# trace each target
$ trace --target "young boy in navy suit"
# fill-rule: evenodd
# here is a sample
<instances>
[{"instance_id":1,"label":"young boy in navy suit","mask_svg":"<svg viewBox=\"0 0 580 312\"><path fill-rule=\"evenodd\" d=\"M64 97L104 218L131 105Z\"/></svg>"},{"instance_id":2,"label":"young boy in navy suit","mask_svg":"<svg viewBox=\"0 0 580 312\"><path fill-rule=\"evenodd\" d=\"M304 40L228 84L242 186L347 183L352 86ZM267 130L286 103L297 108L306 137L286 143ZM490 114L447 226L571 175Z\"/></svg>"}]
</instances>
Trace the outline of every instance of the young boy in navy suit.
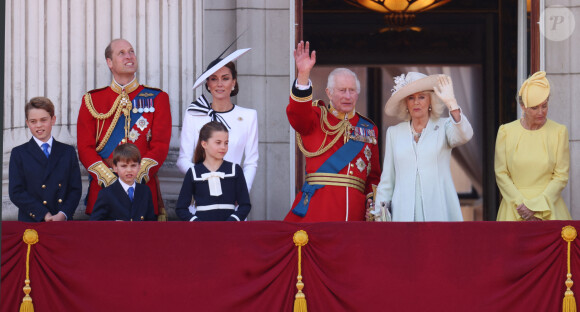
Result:
<instances>
[{"instance_id":1,"label":"young boy in navy suit","mask_svg":"<svg viewBox=\"0 0 580 312\"><path fill-rule=\"evenodd\" d=\"M144 221L153 221L157 220L154 209L151 191L147 185L136 183L137 175L140 169L141 157L139 150L134 144L128 143L117 146L113 152L113 169L119 178L114 183L100 191L89 220Z\"/></svg>"},{"instance_id":2,"label":"young boy in navy suit","mask_svg":"<svg viewBox=\"0 0 580 312\"><path fill-rule=\"evenodd\" d=\"M9 199L19 208L18 220L27 222L58 221L72 220L81 197L82 188L78 158L75 150L72 146L56 141L51 134L52 127L56 121L53 104L47 97L33 97L25 106L26 123L33 136L29 142L16 147L11 151L9 167Z\"/></svg>"}]
</instances>

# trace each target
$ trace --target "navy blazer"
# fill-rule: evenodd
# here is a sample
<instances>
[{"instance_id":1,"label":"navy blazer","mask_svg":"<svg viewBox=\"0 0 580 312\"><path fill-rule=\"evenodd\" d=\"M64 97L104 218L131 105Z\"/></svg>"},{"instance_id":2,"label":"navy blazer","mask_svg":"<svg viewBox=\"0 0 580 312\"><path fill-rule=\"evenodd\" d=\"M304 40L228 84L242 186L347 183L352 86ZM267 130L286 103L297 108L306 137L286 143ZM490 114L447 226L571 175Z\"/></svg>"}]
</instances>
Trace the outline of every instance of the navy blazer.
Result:
<instances>
[{"instance_id":1,"label":"navy blazer","mask_svg":"<svg viewBox=\"0 0 580 312\"><path fill-rule=\"evenodd\" d=\"M10 155L9 170L9 192L10 200L19 208L18 221L35 222L43 221L47 211L54 215L62 210L71 221L81 198L82 186L79 164L76 152L72 146L53 140L51 151L48 159L33 137L29 142L13 148Z\"/></svg>"},{"instance_id":2,"label":"navy blazer","mask_svg":"<svg viewBox=\"0 0 580 312\"><path fill-rule=\"evenodd\" d=\"M108 187L101 189L99 193L92 212L89 219L93 221L104 220L142 221L156 221L157 219L154 210L152 195L149 187L144 184L136 183L133 202L129 198L129 197L118 180Z\"/></svg>"}]
</instances>

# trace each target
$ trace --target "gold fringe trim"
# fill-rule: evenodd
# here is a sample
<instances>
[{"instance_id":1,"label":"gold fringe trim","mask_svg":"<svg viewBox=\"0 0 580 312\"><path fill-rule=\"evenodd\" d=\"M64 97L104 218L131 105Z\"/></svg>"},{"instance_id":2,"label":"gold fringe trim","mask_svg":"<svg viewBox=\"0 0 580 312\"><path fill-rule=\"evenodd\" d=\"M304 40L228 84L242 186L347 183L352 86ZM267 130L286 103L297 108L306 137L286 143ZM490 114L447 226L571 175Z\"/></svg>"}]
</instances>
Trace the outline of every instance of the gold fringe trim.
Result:
<instances>
[{"instance_id":1,"label":"gold fringe trim","mask_svg":"<svg viewBox=\"0 0 580 312\"><path fill-rule=\"evenodd\" d=\"M577 237L577 233L576 229L572 226L565 226L562 230L561 235L563 239L567 242L567 279L565 282L567 289L565 292L565 295L563 299L563 312L577 312L577 307L573 291L570 289L573 285L571 270L570 259L571 242Z\"/></svg>"},{"instance_id":2,"label":"gold fringe trim","mask_svg":"<svg viewBox=\"0 0 580 312\"><path fill-rule=\"evenodd\" d=\"M303 145L302 139L300 134L296 131L296 142L299 148L303 154L307 157L315 157L320 155L324 153L336 144L338 140L342 137L345 144L349 140L352 127L348 119L342 120L340 122L333 126L328 122L327 115L327 110L325 107L321 107L320 124L321 129L325 134L324 139L317 151L313 152L307 151ZM325 146L326 140L329 135L335 135L334 139L330 143Z\"/></svg>"},{"instance_id":3,"label":"gold fringe trim","mask_svg":"<svg viewBox=\"0 0 580 312\"><path fill-rule=\"evenodd\" d=\"M127 138L130 130L130 112L132 108L132 104L126 92L122 91L116 99L111 108L107 113L101 114L95 110L90 93L86 93L84 98L86 107L93 118L95 118L97 122L97 128L95 142L98 143L96 150L98 153L102 150L108 141L112 132L116 126L121 114L125 115L125 138ZM114 116L112 121L104 136L102 141L99 143L99 139L104 128L104 122L114 114Z\"/></svg>"},{"instance_id":4,"label":"gold fringe trim","mask_svg":"<svg viewBox=\"0 0 580 312\"><path fill-rule=\"evenodd\" d=\"M23 291L25 294L20 307L20 312L33 312L34 308L30 294L31 290L29 272L30 264L29 266L29 261L31 249L31 245L35 244L39 241L38 234L34 229L26 229L23 235L23 241L28 245L27 249L26 262L26 273L25 286L23 287Z\"/></svg>"},{"instance_id":5,"label":"gold fringe trim","mask_svg":"<svg viewBox=\"0 0 580 312\"><path fill-rule=\"evenodd\" d=\"M294 307L294 312L307 312L307 305L305 295L302 291L304 284L302 281L301 268L301 248L308 243L308 236L306 232L302 230L300 230L294 233L293 239L294 243L298 248L298 274L297 278L298 282L297 282L296 286L298 290L295 296Z\"/></svg>"}]
</instances>

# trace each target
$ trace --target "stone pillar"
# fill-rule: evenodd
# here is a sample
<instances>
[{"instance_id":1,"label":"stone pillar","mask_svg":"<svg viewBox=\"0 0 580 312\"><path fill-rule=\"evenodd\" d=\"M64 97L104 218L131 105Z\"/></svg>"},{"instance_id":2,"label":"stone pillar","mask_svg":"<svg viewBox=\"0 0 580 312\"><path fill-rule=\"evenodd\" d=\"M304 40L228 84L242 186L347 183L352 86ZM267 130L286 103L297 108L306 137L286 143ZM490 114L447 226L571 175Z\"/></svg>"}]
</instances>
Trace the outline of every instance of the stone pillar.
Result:
<instances>
[{"instance_id":1,"label":"stone pillar","mask_svg":"<svg viewBox=\"0 0 580 312\"><path fill-rule=\"evenodd\" d=\"M6 35L3 168L3 220L16 220L18 210L8 199L8 162L12 148L29 140L32 136L25 126L24 103L33 96L47 96L56 104L57 121L52 133L56 139L76 146L76 122L82 97L86 91L109 85L112 78L104 57L104 48L113 38L125 38L133 44L139 60L138 79L140 83L161 88L169 94L173 124L169 155L159 173L162 193L171 219L175 219L174 208L183 177L175 165L179 150L179 139L185 107L197 96L191 88L197 75L201 74L209 62L240 34L246 31L237 44L237 48L250 47L254 49L238 62L240 93L234 100L236 104L258 110L260 155L259 165L251 195L253 208L249 220L280 220L289 209L291 200L289 193L289 125L285 115L290 83L290 25L294 25L289 13L294 1L169 0L77 1L51 0L7 0L6 5ZM82 201L75 215L75 219L87 219ZM88 176L81 164L85 191Z\"/></svg>"},{"instance_id":2,"label":"stone pillar","mask_svg":"<svg viewBox=\"0 0 580 312\"><path fill-rule=\"evenodd\" d=\"M17 209L8 199L8 162L12 148L29 140L32 136L25 126L24 103L33 96L45 96L51 99L56 107L57 122L53 129L53 135L57 140L76 146L76 123L82 97L86 91L110 85L112 77L105 60L104 51L108 43L115 38L125 38L133 44L139 60L138 79L140 83L161 88L169 94L173 124L170 152L160 174L163 195L171 208L171 202L176 200L182 180L181 175L175 166L179 144L181 115L193 94L191 87L194 81L195 33L193 15L203 1L172 0L162 1L141 1L135 0L109 1L87 0L83 1L35 0L28 1L10 0L6 2L6 36L4 122L2 220L13 220L17 219ZM75 219L87 219L82 201L75 215ZM86 191L88 175L81 164L84 187Z\"/></svg>"},{"instance_id":3,"label":"stone pillar","mask_svg":"<svg viewBox=\"0 0 580 312\"><path fill-rule=\"evenodd\" d=\"M544 12L545 30L543 34L545 42L545 67L551 87L548 118L567 126L569 133L570 155L570 163L569 182L562 195L571 212L573 219L580 219L580 169L580 109L577 104L580 97L580 61L577 52L580 48L580 34L579 30L580 20L580 6L570 4L575 1L553 1L547 0ZM569 10L575 19L575 29L570 27L570 16L565 14L565 11L552 11L548 10L555 5L560 5Z\"/></svg>"},{"instance_id":4,"label":"stone pillar","mask_svg":"<svg viewBox=\"0 0 580 312\"><path fill-rule=\"evenodd\" d=\"M204 4L203 39L203 64L204 68L236 38L243 33L235 46L239 48L252 48L252 50L237 61L238 79L240 86L240 92L232 101L237 105L258 110L259 132L259 163L251 194L252 209L249 220L281 220L289 210L291 201L289 194L290 155L289 126L285 112L288 101L290 81L290 56L293 49L290 45L290 6L294 6L293 1L278 0L274 1L228 0L205 0Z\"/></svg>"}]
</instances>

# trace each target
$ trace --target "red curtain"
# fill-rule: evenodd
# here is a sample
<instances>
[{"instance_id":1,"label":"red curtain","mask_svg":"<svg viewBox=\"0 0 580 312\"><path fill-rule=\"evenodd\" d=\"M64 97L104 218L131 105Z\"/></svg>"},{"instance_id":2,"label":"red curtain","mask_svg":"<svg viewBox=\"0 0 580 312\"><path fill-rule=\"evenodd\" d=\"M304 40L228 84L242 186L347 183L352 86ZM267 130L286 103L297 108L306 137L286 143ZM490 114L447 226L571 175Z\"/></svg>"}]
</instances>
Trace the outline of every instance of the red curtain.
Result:
<instances>
[{"instance_id":1,"label":"red curtain","mask_svg":"<svg viewBox=\"0 0 580 312\"><path fill-rule=\"evenodd\" d=\"M561 311L566 279L566 243L561 237L561 228L566 225L580 226L580 222L469 222L447 223L392 223L336 222L305 224L265 221L231 223L221 222L194 223L180 222L78 222L29 224L17 222L2 222L0 311L17 311L24 295L26 244L21 240L25 229L32 228L38 232L39 242L32 246L30 261L31 296L36 311L163 311L180 310L215 311L292 311L297 273L297 250L292 241L294 232L301 229L308 233L309 242L302 250L302 272L308 311ZM580 281L579 245L577 238L572 244L572 269L575 297L580 297L575 287Z\"/></svg>"}]
</instances>

